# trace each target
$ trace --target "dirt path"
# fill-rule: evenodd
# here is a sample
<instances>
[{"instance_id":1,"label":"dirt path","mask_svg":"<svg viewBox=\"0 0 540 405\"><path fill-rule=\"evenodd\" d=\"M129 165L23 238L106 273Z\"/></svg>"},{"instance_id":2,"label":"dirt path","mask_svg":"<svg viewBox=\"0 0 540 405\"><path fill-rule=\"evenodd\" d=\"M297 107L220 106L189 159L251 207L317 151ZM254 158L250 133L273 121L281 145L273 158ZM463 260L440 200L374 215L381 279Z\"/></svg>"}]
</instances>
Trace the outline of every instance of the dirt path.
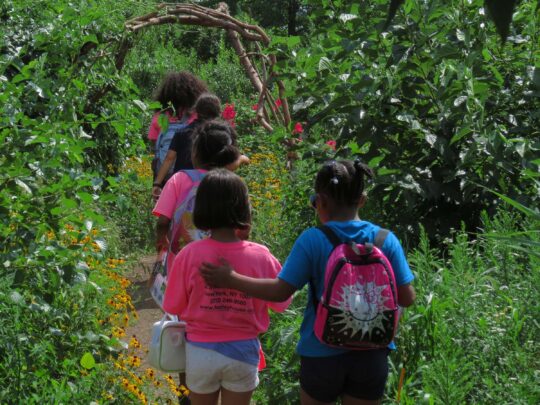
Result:
<instances>
[{"instance_id":1,"label":"dirt path","mask_svg":"<svg viewBox=\"0 0 540 405\"><path fill-rule=\"evenodd\" d=\"M138 320L131 325L126 330L126 334L128 338L135 336L141 345L141 349L135 349L135 354L141 358L141 364L139 368L141 372L150 367L147 360L147 351L151 338L151 332L152 325L162 317L163 313L154 301L150 294L148 282L153 264L156 256L149 256L147 257L142 257L139 262L130 273L125 276L132 282L129 291L138 315ZM159 403L178 403L177 399L171 391L163 378L166 374L156 370L157 378L164 383L161 388L156 388L156 395L163 401ZM179 383L178 374L172 373L175 382Z\"/></svg>"}]
</instances>

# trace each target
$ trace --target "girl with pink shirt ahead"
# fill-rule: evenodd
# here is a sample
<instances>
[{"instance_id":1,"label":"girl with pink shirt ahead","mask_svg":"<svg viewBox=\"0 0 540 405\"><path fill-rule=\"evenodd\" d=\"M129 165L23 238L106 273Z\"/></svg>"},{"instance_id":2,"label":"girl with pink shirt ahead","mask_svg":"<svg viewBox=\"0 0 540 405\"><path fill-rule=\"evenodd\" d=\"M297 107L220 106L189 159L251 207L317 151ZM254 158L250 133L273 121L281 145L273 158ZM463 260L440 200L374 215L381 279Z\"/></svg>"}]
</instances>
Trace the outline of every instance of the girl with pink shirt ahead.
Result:
<instances>
[{"instance_id":1,"label":"girl with pink shirt ahead","mask_svg":"<svg viewBox=\"0 0 540 405\"><path fill-rule=\"evenodd\" d=\"M199 239L200 235L196 232L189 214L183 216L177 236L170 234L170 223L181 204L188 198L193 187L195 187L206 174L208 170L224 167L234 171L243 161L245 156L241 154L236 145L236 131L227 123L220 120L212 120L204 123L196 129L193 135L192 160L195 170L182 170L174 174L166 184L161 193L152 214L159 216L156 233L156 247L158 252L168 249L167 262L167 268L171 267L174 257L182 247L193 240Z\"/></svg>"},{"instance_id":2,"label":"girl with pink shirt ahead","mask_svg":"<svg viewBox=\"0 0 540 405\"><path fill-rule=\"evenodd\" d=\"M258 384L258 367L260 360L260 345L257 336L268 329L269 323L268 307L280 313L287 308L290 302L273 303L253 298L248 295L232 289L208 287L198 271L203 262L219 263L224 260L232 263L239 272L247 276L258 278L275 278L281 268L280 262L264 246L241 239L237 236L237 230L249 231L251 220L248 192L246 185L238 176L228 170L216 169L208 173L202 181L197 191L193 218L196 228L210 232L210 238L193 242L182 249L175 259L170 272L164 298L163 307L166 312L177 315L187 323L186 334L186 381L193 405L216 405L221 392L221 405L248 405L253 392Z\"/></svg>"}]
</instances>

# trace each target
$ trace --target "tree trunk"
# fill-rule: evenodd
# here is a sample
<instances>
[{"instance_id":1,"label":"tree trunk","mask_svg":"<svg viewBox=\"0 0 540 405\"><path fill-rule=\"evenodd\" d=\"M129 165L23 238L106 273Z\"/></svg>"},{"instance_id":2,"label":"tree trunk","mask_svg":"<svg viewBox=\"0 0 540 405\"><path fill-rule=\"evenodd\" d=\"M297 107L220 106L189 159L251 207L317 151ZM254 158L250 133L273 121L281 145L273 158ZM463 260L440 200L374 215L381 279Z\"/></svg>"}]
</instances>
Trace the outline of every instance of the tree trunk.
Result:
<instances>
[{"instance_id":1,"label":"tree trunk","mask_svg":"<svg viewBox=\"0 0 540 405\"><path fill-rule=\"evenodd\" d=\"M297 20L296 16L299 9L299 1L297 0L289 0L288 9L288 35L296 35L297 31Z\"/></svg>"}]
</instances>

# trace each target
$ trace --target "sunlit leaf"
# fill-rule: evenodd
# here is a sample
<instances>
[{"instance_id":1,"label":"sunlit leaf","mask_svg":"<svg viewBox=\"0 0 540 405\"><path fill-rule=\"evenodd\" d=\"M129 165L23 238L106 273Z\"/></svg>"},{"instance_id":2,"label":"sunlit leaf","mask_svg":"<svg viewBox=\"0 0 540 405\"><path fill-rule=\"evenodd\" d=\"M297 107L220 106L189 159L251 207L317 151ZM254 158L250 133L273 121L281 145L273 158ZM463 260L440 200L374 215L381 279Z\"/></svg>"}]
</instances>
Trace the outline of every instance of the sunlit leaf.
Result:
<instances>
[{"instance_id":1,"label":"sunlit leaf","mask_svg":"<svg viewBox=\"0 0 540 405\"><path fill-rule=\"evenodd\" d=\"M95 367L96 363L94 358L92 354L88 352L85 352L81 358L80 363L82 367L89 370Z\"/></svg>"},{"instance_id":2,"label":"sunlit leaf","mask_svg":"<svg viewBox=\"0 0 540 405\"><path fill-rule=\"evenodd\" d=\"M28 194L32 194L32 190L30 188L26 183L19 179L15 179L15 182L24 192Z\"/></svg>"},{"instance_id":3,"label":"sunlit leaf","mask_svg":"<svg viewBox=\"0 0 540 405\"><path fill-rule=\"evenodd\" d=\"M147 107L145 103L139 100L133 100L133 103L138 107L144 112L147 110Z\"/></svg>"}]
</instances>

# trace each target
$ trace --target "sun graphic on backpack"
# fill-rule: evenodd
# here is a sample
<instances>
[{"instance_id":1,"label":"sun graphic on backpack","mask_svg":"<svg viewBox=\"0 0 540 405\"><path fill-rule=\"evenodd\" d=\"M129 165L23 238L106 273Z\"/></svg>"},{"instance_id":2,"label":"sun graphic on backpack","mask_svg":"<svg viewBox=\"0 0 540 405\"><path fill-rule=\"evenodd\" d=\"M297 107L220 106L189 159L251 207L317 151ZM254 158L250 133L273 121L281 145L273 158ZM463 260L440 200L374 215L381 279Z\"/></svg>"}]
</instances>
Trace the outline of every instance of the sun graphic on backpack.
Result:
<instances>
[{"instance_id":1,"label":"sun graphic on backpack","mask_svg":"<svg viewBox=\"0 0 540 405\"><path fill-rule=\"evenodd\" d=\"M335 303L343 311L335 315L333 325L341 327L341 331L350 330L348 334L352 336L360 332L367 338L377 329L383 330L385 323L388 319L383 312L386 308L385 302L390 298L383 295L384 290L387 289L387 285L378 286L373 282L369 282L364 284L358 283L354 285L346 285L342 286L341 299Z\"/></svg>"}]
</instances>

